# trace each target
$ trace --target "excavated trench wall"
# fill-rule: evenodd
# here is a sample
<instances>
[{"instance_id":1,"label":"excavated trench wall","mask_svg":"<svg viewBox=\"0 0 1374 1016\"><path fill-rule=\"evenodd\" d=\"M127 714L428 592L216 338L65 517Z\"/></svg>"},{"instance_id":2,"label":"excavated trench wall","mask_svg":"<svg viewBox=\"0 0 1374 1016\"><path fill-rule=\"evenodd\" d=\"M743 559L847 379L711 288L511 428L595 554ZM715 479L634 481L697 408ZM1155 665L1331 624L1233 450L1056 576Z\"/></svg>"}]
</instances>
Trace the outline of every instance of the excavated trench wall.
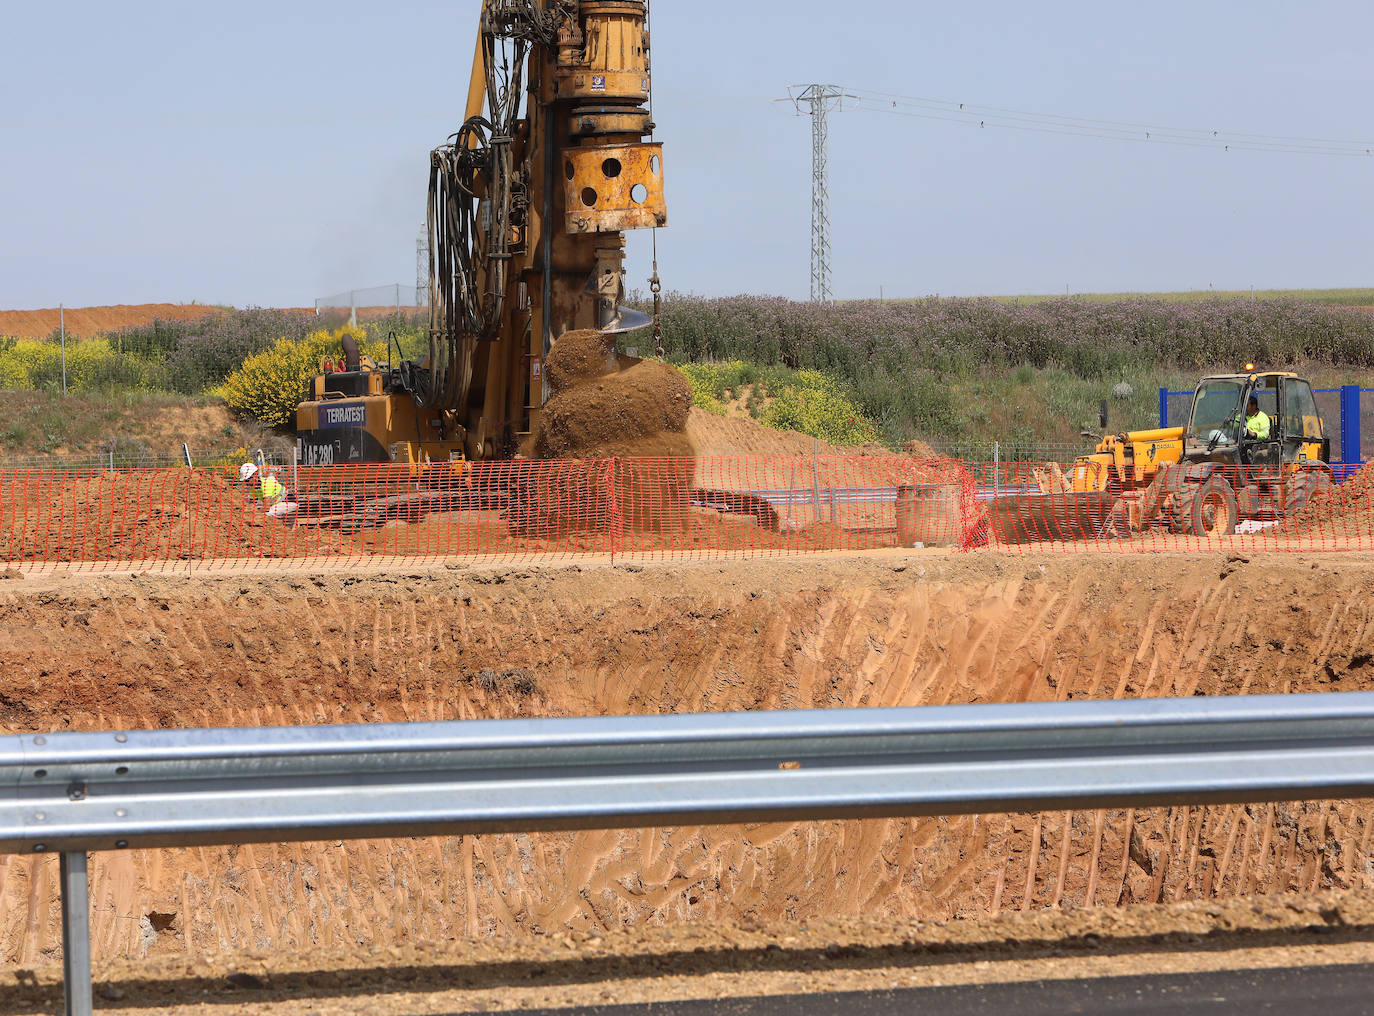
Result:
<instances>
[{"instance_id":1,"label":"excavated trench wall","mask_svg":"<svg viewBox=\"0 0 1374 1016\"><path fill-rule=\"evenodd\" d=\"M199 726L855 706L1363 689L1374 687L1370 650L1374 558L1292 556L944 557L893 555L693 566L276 577L34 579L0 582L0 729L12 731L133 726ZM94 946L97 958L210 949L292 949L705 919L756 921L861 915L933 919L1070 904L1086 906L1370 884L1371 806L1344 803L826 822L170 850L94 855L92 890ZM0 959L23 965L56 957L60 944L56 858L0 857Z\"/></svg>"}]
</instances>

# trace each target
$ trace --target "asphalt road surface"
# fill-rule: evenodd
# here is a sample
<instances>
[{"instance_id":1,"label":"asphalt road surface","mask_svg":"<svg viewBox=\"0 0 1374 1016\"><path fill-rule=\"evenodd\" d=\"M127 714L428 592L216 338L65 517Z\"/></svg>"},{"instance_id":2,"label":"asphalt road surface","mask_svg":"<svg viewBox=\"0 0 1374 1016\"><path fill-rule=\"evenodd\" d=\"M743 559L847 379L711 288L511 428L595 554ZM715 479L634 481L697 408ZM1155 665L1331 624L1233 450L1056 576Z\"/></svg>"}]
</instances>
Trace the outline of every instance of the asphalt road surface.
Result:
<instances>
[{"instance_id":1,"label":"asphalt road surface","mask_svg":"<svg viewBox=\"0 0 1374 1016\"><path fill-rule=\"evenodd\" d=\"M1287 1016L1363 1016L1374 1013L1374 965L1341 965L1298 968L1099 978L830 994L762 997L620 1005L575 1009L526 1011L528 1016L801 1016L897 1016L935 1014L942 1016L1056 1016L1063 1014L1228 1014L1283 1013Z\"/></svg>"}]
</instances>

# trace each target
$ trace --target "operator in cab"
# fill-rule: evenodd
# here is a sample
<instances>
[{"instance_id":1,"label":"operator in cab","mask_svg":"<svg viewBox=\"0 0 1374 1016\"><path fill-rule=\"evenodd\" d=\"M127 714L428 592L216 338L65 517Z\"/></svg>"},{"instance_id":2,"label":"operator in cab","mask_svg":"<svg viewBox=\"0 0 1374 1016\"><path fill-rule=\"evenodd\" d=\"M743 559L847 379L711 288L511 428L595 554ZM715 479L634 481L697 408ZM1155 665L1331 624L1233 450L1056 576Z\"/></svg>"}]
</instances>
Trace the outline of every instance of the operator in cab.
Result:
<instances>
[{"instance_id":1,"label":"operator in cab","mask_svg":"<svg viewBox=\"0 0 1374 1016\"><path fill-rule=\"evenodd\" d=\"M1247 438L1254 440L1266 440L1270 437L1271 429L1271 422L1269 417L1260 410L1258 399L1252 394L1248 399L1245 422Z\"/></svg>"}]
</instances>

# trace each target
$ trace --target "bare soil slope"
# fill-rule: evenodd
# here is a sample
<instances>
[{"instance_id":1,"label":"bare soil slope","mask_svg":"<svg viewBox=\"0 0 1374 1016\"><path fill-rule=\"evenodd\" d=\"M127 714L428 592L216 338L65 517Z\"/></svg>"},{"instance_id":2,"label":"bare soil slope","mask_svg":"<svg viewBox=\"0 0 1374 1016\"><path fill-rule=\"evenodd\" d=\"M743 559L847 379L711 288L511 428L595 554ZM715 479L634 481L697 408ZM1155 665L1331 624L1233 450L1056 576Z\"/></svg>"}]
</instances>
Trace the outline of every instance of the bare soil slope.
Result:
<instances>
[{"instance_id":1,"label":"bare soil slope","mask_svg":"<svg viewBox=\"0 0 1374 1016\"><path fill-rule=\"evenodd\" d=\"M91 337L111 330L148 323L157 318L168 320L192 320L220 313L219 308L198 304L138 304L65 309L65 327L68 334L77 337ZM0 310L0 335L30 338L45 338L58 329L64 314L58 307L32 310Z\"/></svg>"},{"instance_id":2,"label":"bare soil slope","mask_svg":"<svg viewBox=\"0 0 1374 1016\"><path fill-rule=\"evenodd\" d=\"M0 583L0 728L7 730L297 723L949 703L1374 688L1367 647L1374 629L1372 557L1218 556L935 557L892 553L870 557L586 570L447 571L350 577L30 579ZM896 920L972 917L1002 911L1366 886L1374 806L1345 803L807 823L156 851L95 855L92 928L98 958L236 948L264 950L369 946L534 932L587 931L705 920L773 921L861 915ZM51 960L60 944L55 858L0 857L0 953L6 964Z\"/></svg>"},{"instance_id":3,"label":"bare soil slope","mask_svg":"<svg viewBox=\"0 0 1374 1016\"><path fill-rule=\"evenodd\" d=\"M721 417L694 406L687 419L686 432L697 456L752 456L891 457L893 452L879 445L842 446L795 431L777 429L766 426L746 413L732 411ZM904 444L902 454L921 459L934 459L940 456L925 442L914 440Z\"/></svg>"}]
</instances>

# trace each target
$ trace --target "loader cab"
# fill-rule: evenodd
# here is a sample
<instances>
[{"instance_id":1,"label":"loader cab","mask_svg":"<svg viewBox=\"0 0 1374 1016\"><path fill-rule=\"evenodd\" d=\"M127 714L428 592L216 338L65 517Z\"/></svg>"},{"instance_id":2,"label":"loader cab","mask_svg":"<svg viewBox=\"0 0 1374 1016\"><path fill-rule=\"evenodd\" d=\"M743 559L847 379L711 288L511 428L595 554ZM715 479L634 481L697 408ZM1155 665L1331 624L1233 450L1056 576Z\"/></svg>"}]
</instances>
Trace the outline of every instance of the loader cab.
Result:
<instances>
[{"instance_id":1,"label":"loader cab","mask_svg":"<svg viewBox=\"0 0 1374 1016\"><path fill-rule=\"evenodd\" d=\"M1195 462L1209 461L1264 468L1307 461L1329 461L1329 447L1309 381L1289 373L1267 372L1205 378L1196 389L1185 439L1185 459ZM1245 434L1246 407L1251 396L1257 400L1260 410L1270 418L1269 438L1255 439Z\"/></svg>"},{"instance_id":2,"label":"loader cab","mask_svg":"<svg viewBox=\"0 0 1374 1016\"><path fill-rule=\"evenodd\" d=\"M1239 435L1240 439L1239 456L1241 464L1254 467L1273 467L1276 471L1282 460L1282 431L1280 409L1280 376L1276 374L1266 374L1253 377L1241 405ZM1271 423L1268 438L1258 439L1249 436L1245 428L1246 408L1251 397L1257 401L1260 412L1266 415Z\"/></svg>"},{"instance_id":3,"label":"loader cab","mask_svg":"<svg viewBox=\"0 0 1374 1016\"><path fill-rule=\"evenodd\" d=\"M1207 377L1198 386L1194 394L1188 427L1185 433L1185 453L1189 458L1229 451L1237 447L1240 439L1240 415L1244 402L1247 387L1245 377Z\"/></svg>"}]
</instances>

